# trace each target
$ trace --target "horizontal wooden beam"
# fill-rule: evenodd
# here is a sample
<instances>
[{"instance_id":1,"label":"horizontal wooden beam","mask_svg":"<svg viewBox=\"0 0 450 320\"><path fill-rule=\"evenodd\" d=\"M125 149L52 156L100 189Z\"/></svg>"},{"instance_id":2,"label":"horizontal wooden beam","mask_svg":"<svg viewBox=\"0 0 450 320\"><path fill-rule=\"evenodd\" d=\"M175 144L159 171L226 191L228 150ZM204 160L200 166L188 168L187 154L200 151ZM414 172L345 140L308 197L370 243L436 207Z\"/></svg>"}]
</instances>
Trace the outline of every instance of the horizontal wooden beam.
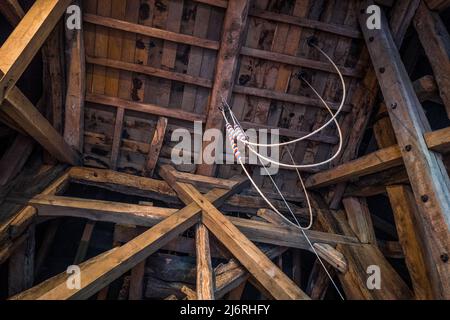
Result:
<instances>
[{"instance_id":1,"label":"horizontal wooden beam","mask_svg":"<svg viewBox=\"0 0 450 320\"><path fill-rule=\"evenodd\" d=\"M123 108L127 110L132 110L155 115L187 121L191 122L198 121L205 122L206 120L205 115L196 114L191 112L187 112L179 109L173 109L152 104L149 104L131 101L115 97L108 96L99 94L89 94L89 92L86 96L86 101L93 103Z\"/></svg>"},{"instance_id":2,"label":"horizontal wooden beam","mask_svg":"<svg viewBox=\"0 0 450 320\"><path fill-rule=\"evenodd\" d=\"M322 102L318 99L297 95L274 91L272 90L249 87L245 86L235 85L232 91L235 93L260 97L269 99L274 100L315 107L326 109ZM332 110L336 110L340 107L336 102L326 101ZM346 104L341 111L346 112L351 111L351 106Z\"/></svg>"},{"instance_id":3,"label":"horizontal wooden beam","mask_svg":"<svg viewBox=\"0 0 450 320\"><path fill-rule=\"evenodd\" d=\"M93 24L133 33L135 33L146 36L195 46L213 50L218 50L220 45L218 41L215 41L165 30L154 28L117 19L90 14L83 14L84 21Z\"/></svg>"},{"instance_id":4,"label":"horizontal wooden beam","mask_svg":"<svg viewBox=\"0 0 450 320\"><path fill-rule=\"evenodd\" d=\"M98 65L142 74L156 77L166 79L199 86L207 88L212 88L212 81L208 79L192 76L186 74L164 70L162 69L144 65L140 64L124 62L123 61L104 58L98 58L86 56L86 62L90 64Z\"/></svg>"},{"instance_id":5,"label":"horizontal wooden beam","mask_svg":"<svg viewBox=\"0 0 450 320\"><path fill-rule=\"evenodd\" d=\"M270 133L271 130L278 130L280 136L288 137L293 138L299 138L305 136L311 132L299 131L295 130L261 124L251 122L241 121L240 123L244 129L253 129L258 130L265 129ZM338 137L321 134L317 134L312 136L305 140L320 142L330 144L338 144Z\"/></svg>"},{"instance_id":6,"label":"horizontal wooden beam","mask_svg":"<svg viewBox=\"0 0 450 320\"><path fill-rule=\"evenodd\" d=\"M39 216L68 216L82 218L97 221L108 222L125 225L133 225L145 227L150 227L160 222L178 210L174 209L150 206L95 200L49 195L39 195L29 200L28 204L36 208ZM310 246L303 234L297 229L287 226L277 226L270 223L228 216L228 219L244 234L251 240L263 243L310 250ZM357 245L359 243L358 238L307 230L306 233L312 243L324 243L335 245L340 243L345 244ZM15 200L19 203L21 199L16 199L10 198L9 201Z\"/></svg>"},{"instance_id":7,"label":"horizontal wooden beam","mask_svg":"<svg viewBox=\"0 0 450 320\"><path fill-rule=\"evenodd\" d=\"M44 42L72 0L37 0L23 18L5 42L0 49L0 104L10 90L14 87L16 83Z\"/></svg>"},{"instance_id":8,"label":"horizontal wooden beam","mask_svg":"<svg viewBox=\"0 0 450 320\"><path fill-rule=\"evenodd\" d=\"M353 28L348 26L321 22L322 21L308 19L300 17L272 12L255 8L252 8L249 12L250 16L277 22L284 23L300 27L314 30L318 30L329 33L341 36L358 39L363 37L357 28Z\"/></svg>"},{"instance_id":9,"label":"horizontal wooden beam","mask_svg":"<svg viewBox=\"0 0 450 320\"><path fill-rule=\"evenodd\" d=\"M403 164L402 156L399 147L397 145L379 150L357 159L338 166L334 168L315 174L309 177L305 183L308 188L316 188L323 187L341 182L347 181L371 174L383 171ZM429 149L440 152L447 153L450 151L449 147L450 143L450 127L435 131L426 133L424 138Z\"/></svg>"},{"instance_id":10,"label":"horizontal wooden beam","mask_svg":"<svg viewBox=\"0 0 450 320\"><path fill-rule=\"evenodd\" d=\"M242 55L276 62L280 63L280 62L291 65L304 68L322 71L330 73L336 73L336 70L328 63L324 62L300 57L283 54L269 51L246 47L242 47L241 52ZM344 76L360 78L363 76L363 72L359 69L344 67L338 67Z\"/></svg>"}]
</instances>

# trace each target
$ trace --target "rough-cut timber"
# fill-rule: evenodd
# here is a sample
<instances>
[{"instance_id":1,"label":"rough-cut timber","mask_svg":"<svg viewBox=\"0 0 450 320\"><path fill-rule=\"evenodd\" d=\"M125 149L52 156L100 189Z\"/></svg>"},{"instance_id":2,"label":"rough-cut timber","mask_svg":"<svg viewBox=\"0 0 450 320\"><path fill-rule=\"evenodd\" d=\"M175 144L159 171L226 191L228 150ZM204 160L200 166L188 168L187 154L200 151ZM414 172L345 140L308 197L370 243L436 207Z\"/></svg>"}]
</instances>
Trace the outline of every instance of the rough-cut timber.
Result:
<instances>
[{"instance_id":1,"label":"rough-cut timber","mask_svg":"<svg viewBox=\"0 0 450 320\"><path fill-rule=\"evenodd\" d=\"M433 13L427 8L426 4L422 1L417 11L414 21L414 25L426 54L433 70L435 80L439 88L439 92L447 112L448 117L450 118L450 36L443 22L437 13Z\"/></svg>"},{"instance_id":2,"label":"rough-cut timber","mask_svg":"<svg viewBox=\"0 0 450 320\"><path fill-rule=\"evenodd\" d=\"M402 62L386 21L386 17L382 13L382 29L367 30L366 25L366 14L360 14L360 23L386 103L391 121L399 144L405 166L409 175L415 198L422 213L421 218L422 232L428 235L427 243L430 257L427 262L435 267L434 277L440 280L432 282L440 285L434 291L443 298L450 298L450 265L442 260L443 255L448 255L450 248L450 181L440 156L428 150L424 137L425 132L431 131L423 110L415 94L412 84ZM370 0L363 5L370 5Z\"/></svg>"},{"instance_id":3,"label":"rough-cut timber","mask_svg":"<svg viewBox=\"0 0 450 320\"><path fill-rule=\"evenodd\" d=\"M223 122L222 115L218 108L222 103L222 99L229 101L233 88L237 62L242 44L244 31L246 26L249 4L248 0L234 1L229 2L224 20L221 46L219 50L215 72L215 76L207 111L207 117L205 130L213 128L221 130ZM197 169L197 174L210 176L215 174L215 165L200 164ZM203 150L207 147L204 143Z\"/></svg>"}]
</instances>

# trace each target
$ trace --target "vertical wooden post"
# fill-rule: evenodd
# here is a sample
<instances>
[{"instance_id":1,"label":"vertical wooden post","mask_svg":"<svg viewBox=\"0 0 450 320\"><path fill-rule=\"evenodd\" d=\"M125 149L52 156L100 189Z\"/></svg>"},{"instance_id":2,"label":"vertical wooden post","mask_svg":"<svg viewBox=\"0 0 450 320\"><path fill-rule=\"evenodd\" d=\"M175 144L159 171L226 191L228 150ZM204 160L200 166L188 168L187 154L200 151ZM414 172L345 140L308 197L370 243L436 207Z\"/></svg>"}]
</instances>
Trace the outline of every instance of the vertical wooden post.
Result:
<instances>
[{"instance_id":1,"label":"vertical wooden post","mask_svg":"<svg viewBox=\"0 0 450 320\"><path fill-rule=\"evenodd\" d=\"M450 299L450 264L447 259L450 252L450 181L440 156L428 150L425 140L424 135L430 128L421 105L415 93L392 36L385 16L382 12L381 28L371 30L367 28L366 21L368 17L365 13L365 8L374 3L371 1L364 1L360 18L360 23L387 106L388 111L394 130L411 183L416 201L422 213L419 222L423 231L427 236L428 256L427 263L433 270L433 289L436 295L442 298Z\"/></svg>"},{"instance_id":2,"label":"vertical wooden post","mask_svg":"<svg viewBox=\"0 0 450 320\"><path fill-rule=\"evenodd\" d=\"M217 58L214 82L209 101L205 130L213 128L222 129L223 123L222 115L218 108L222 103L222 97L228 101L231 96L233 87L237 63L244 36L244 32L247 20L249 4L249 0L241 0L237 1L229 1L224 21L221 43ZM215 174L216 165L200 164L197 169L197 173L203 175L211 176ZM204 143L203 151L206 145ZM215 140L213 143L217 143Z\"/></svg>"},{"instance_id":3,"label":"vertical wooden post","mask_svg":"<svg viewBox=\"0 0 450 320\"><path fill-rule=\"evenodd\" d=\"M201 223L199 223L196 228L196 240L197 262L197 280L196 284L197 292L197 298L200 300L214 300L215 283L213 271L211 264L211 259L209 241L209 236L207 228Z\"/></svg>"},{"instance_id":4,"label":"vertical wooden post","mask_svg":"<svg viewBox=\"0 0 450 320\"><path fill-rule=\"evenodd\" d=\"M76 29L70 30L65 26L66 47L67 75L67 89L65 105L65 113L64 138L67 143L78 151L82 152L84 125L84 105L86 81L84 39L83 34L82 23L80 31ZM75 0L73 4L80 6L80 0Z\"/></svg>"},{"instance_id":5,"label":"vertical wooden post","mask_svg":"<svg viewBox=\"0 0 450 320\"><path fill-rule=\"evenodd\" d=\"M450 118L450 35L438 14L430 11L424 2L421 2L414 19L414 25L425 52L432 67L436 82L439 88L439 92L447 112L448 117Z\"/></svg>"}]
</instances>

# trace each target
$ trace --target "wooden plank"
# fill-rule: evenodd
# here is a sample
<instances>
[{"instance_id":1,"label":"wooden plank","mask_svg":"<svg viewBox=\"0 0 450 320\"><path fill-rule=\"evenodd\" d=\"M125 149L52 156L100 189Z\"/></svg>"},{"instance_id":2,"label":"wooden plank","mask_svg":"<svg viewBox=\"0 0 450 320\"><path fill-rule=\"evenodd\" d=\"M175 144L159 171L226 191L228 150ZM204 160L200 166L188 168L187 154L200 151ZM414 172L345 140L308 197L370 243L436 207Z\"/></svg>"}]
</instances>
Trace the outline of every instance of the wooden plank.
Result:
<instances>
[{"instance_id":1,"label":"wooden plank","mask_svg":"<svg viewBox=\"0 0 450 320\"><path fill-rule=\"evenodd\" d=\"M365 175L385 170L397 166L402 165L402 160L401 153L398 146L394 146L386 148L374 152L370 154L328 170L316 174L311 176L306 180L305 184L307 188L317 188L345 181Z\"/></svg>"},{"instance_id":2,"label":"wooden plank","mask_svg":"<svg viewBox=\"0 0 450 320\"><path fill-rule=\"evenodd\" d=\"M91 64L109 67L112 68L129 71L161 78L166 79L192 84L208 88L212 88L212 81L198 77L180 73L174 72L140 64L134 63L129 63L118 60L109 59L105 58L100 58L87 56L86 61Z\"/></svg>"},{"instance_id":3,"label":"wooden plank","mask_svg":"<svg viewBox=\"0 0 450 320\"><path fill-rule=\"evenodd\" d=\"M398 185L387 187L387 190L395 219L399 240L405 256L405 261L407 265L412 282L416 298L421 300L434 298L433 291L431 285L433 279L429 276L426 263L426 253L424 250L424 240L417 222L420 214L417 207L410 187Z\"/></svg>"},{"instance_id":4,"label":"wooden plank","mask_svg":"<svg viewBox=\"0 0 450 320\"><path fill-rule=\"evenodd\" d=\"M203 210L203 222L208 228L242 264L271 295L276 299L308 299L308 297L283 273L252 243L235 227L202 195L191 185L183 183L176 182L171 184L178 193L181 199L186 202L193 201ZM160 171L160 173L167 181L171 181L166 174Z\"/></svg>"},{"instance_id":5,"label":"wooden plank","mask_svg":"<svg viewBox=\"0 0 450 320\"><path fill-rule=\"evenodd\" d=\"M448 128L441 129L433 132L427 132L425 133L425 137L426 143L429 149L440 153L445 154L450 153L450 127L446 127Z\"/></svg>"},{"instance_id":6,"label":"wooden plank","mask_svg":"<svg viewBox=\"0 0 450 320\"><path fill-rule=\"evenodd\" d=\"M191 122L198 121L205 122L206 116L202 115L175 109L171 109L156 105L131 101L114 97L109 97L104 95L92 94L86 94L86 101L116 107L122 107L127 110L132 110L155 115L164 116L169 118L173 118Z\"/></svg>"},{"instance_id":7,"label":"wooden plank","mask_svg":"<svg viewBox=\"0 0 450 320\"><path fill-rule=\"evenodd\" d=\"M211 262L211 258L209 242L209 236L208 231L205 225L200 222L196 227L196 239L197 273L196 281L197 295L198 300L214 300L215 282L215 278L214 273L212 269Z\"/></svg>"},{"instance_id":8,"label":"wooden plank","mask_svg":"<svg viewBox=\"0 0 450 320\"><path fill-rule=\"evenodd\" d=\"M433 13L428 9L426 4L422 1L417 11L414 21L414 25L425 52L433 70L435 80L438 86L440 95L447 112L448 117L450 118L450 36L443 22L437 13Z\"/></svg>"},{"instance_id":9,"label":"wooden plank","mask_svg":"<svg viewBox=\"0 0 450 320\"><path fill-rule=\"evenodd\" d=\"M10 90L7 98L1 107L3 112L4 112L13 119L31 136L40 144L52 155L60 161L74 165L78 164L79 160L79 156L71 148L51 125L39 112L23 94L16 87Z\"/></svg>"},{"instance_id":10,"label":"wooden plank","mask_svg":"<svg viewBox=\"0 0 450 320\"><path fill-rule=\"evenodd\" d=\"M6 0L0 2L0 11L12 26L17 26L25 14L21 6L18 1L19 0Z\"/></svg>"},{"instance_id":11,"label":"wooden plank","mask_svg":"<svg viewBox=\"0 0 450 320\"><path fill-rule=\"evenodd\" d=\"M346 212L349 225L362 243L369 243L375 245L377 244L377 241L374 230L370 212L366 200L363 198L349 197L343 199L343 204Z\"/></svg>"},{"instance_id":12,"label":"wooden plank","mask_svg":"<svg viewBox=\"0 0 450 320\"><path fill-rule=\"evenodd\" d=\"M263 10L256 8L252 8L249 12L250 16L256 17L299 27L312 29L347 37L357 39L362 37L362 35L357 29L346 26L329 23L325 23L320 21L309 19L303 17L299 17L283 14L277 13L270 11Z\"/></svg>"},{"instance_id":13,"label":"wooden plank","mask_svg":"<svg viewBox=\"0 0 450 320\"><path fill-rule=\"evenodd\" d=\"M214 82L209 101L205 130L213 128L222 130L223 120L221 113L218 108L222 103L222 99L229 101L233 88L236 68L239 57L239 53L242 45L244 32L246 25L249 2L248 0L242 1L231 1L228 6L224 19L221 44L216 63ZM198 174L210 176L214 175L215 169L215 165L200 164L197 169ZM202 150L206 149L207 145L203 143Z\"/></svg>"},{"instance_id":14,"label":"wooden plank","mask_svg":"<svg viewBox=\"0 0 450 320\"><path fill-rule=\"evenodd\" d=\"M153 176L160 153L164 140L166 129L167 129L168 119L164 117L160 117L158 120L153 137L151 142L143 175L146 176Z\"/></svg>"},{"instance_id":15,"label":"wooden plank","mask_svg":"<svg viewBox=\"0 0 450 320\"><path fill-rule=\"evenodd\" d=\"M0 104L15 85L17 81L25 70L56 24L63 14L68 5L70 4L71 0L37 0L4 43L0 49L0 75L2 76L0 80Z\"/></svg>"},{"instance_id":16,"label":"wooden plank","mask_svg":"<svg viewBox=\"0 0 450 320\"><path fill-rule=\"evenodd\" d=\"M219 42L196 37L159 29L119 20L106 17L103 17L91 14L84 14L84 21L93 24L121 30L123 31L136 33L142 35L166 40L174 42L197 46L200 47L215 50L219 50Z\"/></svg>"},{"instance_id":17,"label":"wooden plank","mask_svg":"<svg viewBox=\"0 0 450 320\"><path fill-rule=\"evenodd\" d=\"M103 26L95 25L95 41L93 44L92 50L95 56L105 58L108 54L108 39L109 29ZM106 68L102 66L93 66L92 71L92 92L96 94L105 94L106 76ZM97 0L96 13L100 16L111 16L111 8L112 2L108 0Z\"/></svg>"},{"instance_id":18,"label":"wooden plank","mask_svg":"<svg viewBox=\"0 0 450 320\"><path fill-rule=\"evenodd\" d=\"M76 150L81 152L83 147L84 115L84 104L86 84L85 53L83 27L82 25L80 29L76 29L70 30L65 27L65 58L67 62L67 91L65 99L65 107L64 138L67 143ZM80 6L80 1L78 0L73 3Z\"/></svg>"},{"instance_id":19,"label":"wooden plank","mask_svg":"<svg viewBox=\"0 0 450 320\"><path fill-rule=\"evenodd\" d=\"M331 73L335 73L335 69L328 63L310 59L298 57L290 55L246 47L242 47L241 52L242 55L276 62L283 61L283 63L288 64L293 66L302 67L315 70L318 70ZM349 77L361 78L363 76L363 72L361 70L352 68L345 67L341 67L340 70L344 76Z\"/></svg>"},{"instance_id":20,"label":"wooden plank","mask_svg":"<svg viewBox=\"0 0 450 320\"><path fill-rule=\"evenodd\" d=\"M388 27L386 17L382 13L382 30L369 30L363 27L363 32L372 60L388 109L389 114L401 151L405 166L407 170L417 203L422 213L420 224L429 230L424 232L429 236L427 243L432 258L427 262L435 268L435 274L439 280L433 283L439 284L439 288L433 288L436 294L444 298L450 298L450 265L442 260L443 253L448 253L450 249L450 181L440 156L428 150L423 134L431 130L421 105L417 98ZM360 24L364 27L367 15L360 15ZM372 2L366 2L366 6Z\"/></svg>"},{"instance_id":21,"label":"wooden plank","mask_svg":"<svg viewBox=\"0 0 450 320\"><path fill-rule=\"evenodd\" d=\"M269 90L250 87L235 85L232 92L236 93L254 96L265 98L272 100L276 100L280 101L287 102L315 107L320 108L325 108L319 99L316 99L308 97ZM326 101L332 110L337 110L339 106L337 103L330 101ZM351 105L344 105L342 112L349 112L351 109ZM280 88L282 84L288 85L285 82L280 80ZM284 68L288 69L288 65ZM287 81L291 78L289 77Z\"/></svg>"},{"instance_id":22,"label":"wooden plank","mask_svg":"<svg viewBox=\"0 0 450 320\"><path fill-rule=\"evenodd\" d=\"M205 5L199 4L196 8L195 24L194 25L193 35L202 38L206 38L208 34L208 30L207 26L209 25L211 14L211 8ZM186 72L187 74L192 76L199 77L203 59L204 61L204 54L208 54L202 48L196 47L190 47L189 60ZM197 89L195 86L187 85L184 88L182 101L181 106L183 110L191 111L195 109L195 101L197 93Z\"/></svg>"}]
</instances>

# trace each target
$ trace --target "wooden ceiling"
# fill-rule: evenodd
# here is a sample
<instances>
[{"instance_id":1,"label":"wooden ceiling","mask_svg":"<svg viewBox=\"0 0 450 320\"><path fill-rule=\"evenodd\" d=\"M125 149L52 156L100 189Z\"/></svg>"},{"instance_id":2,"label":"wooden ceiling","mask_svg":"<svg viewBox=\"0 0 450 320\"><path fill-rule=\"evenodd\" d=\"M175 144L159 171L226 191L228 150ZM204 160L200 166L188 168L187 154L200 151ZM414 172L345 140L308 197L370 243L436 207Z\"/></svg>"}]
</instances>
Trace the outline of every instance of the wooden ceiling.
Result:
<instances>
[{"instance_id":1,"label":"wooden ceiling","mask_svg":"<svg viewBox=\"0 0 450 320\"><path fill-rule=\"evenodd\" d=\"M159 162L163 163L169 161L172 146L171 131L182 126L192 131L194 121L208 122L208 111L218 108L210 99L215 80L218 51L223 45L222 34L227 1L138 1L107 1L97 0L84 2L84 28L86 56L86 98L84 130L84 163L90 166L108 168L140 175L148 173L149 153L154 154L152 143L156 131L164 135ZM236 58L236 66L229 65L233 87L230 101L234 111L245 128L280 128L282 135L291 139L304 135L327 121L329 115L309 88L298 79L299 72L305 72L305 76L322 95L336 107L343 92L339 80L332 67L318 51L307 44L309 38L315 35L321 48L334 59L344 74L348 89L348 97L343 115L339 117L348 145L344 158L352 158L371 110L374 93L363 80L368 66L368 57L358 25L357 17L359 12L357 0L341 1L278 1L260 0L251 2L241 36L242 46ZM308 163L322 161L331 155L338 141L334 126L297 145L293 151L297 162ZM297 181L287 172L276 177L285 189L291 189ZM239 167L226 165L219 168L219 176L228 177L239 171ZM189 165L177 169L194 172L197 166ZM281 150L281 158L286 160L285 150ZM157 119L168 118L168 124Z\"/></svg>"}]
</instances>

